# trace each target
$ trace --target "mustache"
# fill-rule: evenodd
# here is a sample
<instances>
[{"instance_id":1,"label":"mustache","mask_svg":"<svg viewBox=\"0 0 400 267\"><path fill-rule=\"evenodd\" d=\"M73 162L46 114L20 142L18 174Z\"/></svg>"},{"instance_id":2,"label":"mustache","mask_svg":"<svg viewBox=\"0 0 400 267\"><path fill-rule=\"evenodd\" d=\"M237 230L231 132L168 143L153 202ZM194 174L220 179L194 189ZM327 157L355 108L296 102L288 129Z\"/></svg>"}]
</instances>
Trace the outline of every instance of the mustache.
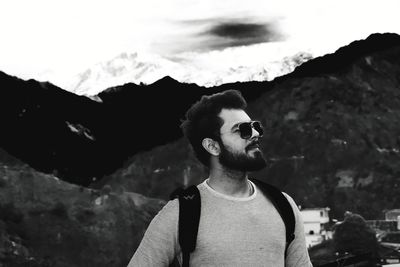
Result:
<instances>
[{"instance_id":1,"label":"mustache","mask_svg":"<svg viewBox=\"0 0 400 267\"><path fill-rule=\"evenodd\" d=\"M258 139L253 141L248 145L247 145L246 149L248 150L254 147L260 147L260 143Z\"/></svg>"}]
</instances>

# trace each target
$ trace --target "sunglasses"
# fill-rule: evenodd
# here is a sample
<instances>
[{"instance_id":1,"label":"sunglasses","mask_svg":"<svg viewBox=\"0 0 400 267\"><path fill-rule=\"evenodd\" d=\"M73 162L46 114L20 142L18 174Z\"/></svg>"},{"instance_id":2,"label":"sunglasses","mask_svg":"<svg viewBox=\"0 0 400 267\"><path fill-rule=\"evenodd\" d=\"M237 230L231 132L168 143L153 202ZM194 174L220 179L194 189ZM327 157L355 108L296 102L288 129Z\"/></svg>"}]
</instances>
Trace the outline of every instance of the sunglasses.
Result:
<instances>
[{"instance_id":1,"label":"sunglasses","mask_svg":"<svg viewBox=\"0 0 400 267\"><path fill-rule=\"evenodd\" d=\"M235 131L239 131L240 135L242 139L247 139L251 138L253 134L252 130L253 128L258 132L260 137L262 137L264 132L263 128L260 121L253 121L249 122L245 122L241 123L238 125L238 129Z\"/></svg>"}]
</instances>

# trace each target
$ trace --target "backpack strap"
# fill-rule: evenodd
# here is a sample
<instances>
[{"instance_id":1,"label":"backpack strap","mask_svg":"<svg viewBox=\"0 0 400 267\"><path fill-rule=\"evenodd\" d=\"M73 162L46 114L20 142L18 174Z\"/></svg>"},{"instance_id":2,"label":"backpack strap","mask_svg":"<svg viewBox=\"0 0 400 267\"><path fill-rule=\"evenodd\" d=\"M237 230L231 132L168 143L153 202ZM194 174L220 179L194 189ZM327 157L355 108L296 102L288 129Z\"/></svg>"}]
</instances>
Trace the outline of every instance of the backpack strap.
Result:
<instances>
[{"instance_id":1,"label":"backpack strap","mask_svg":"<svg viewBox=\"0 0 400 267\"><path fill-rule=\"evenodd\" d=\"M294 232L295 230L295 218L293 210L291 205L288 200L281 191L276 187L256 179L250 179L253 183L259 187L267 198L271 201L279 213L282 218L285 225L286 231L286 237L285 258L286 258L289 245L294 240L295 236Z\"/></svg>"},{"instance_id":2,"label":"backpack strap","mask_svg":"<svg viewBox=\"0 0 400 267\"><path fill-rule=\"evenodd\" d=\"M196 246L197 236L200 218L201 203L200 194L198 189L196 185L192 185L179 194L179 231L178 235L179 239L179 242L182 252L183 267L188 267L190 259L190 253L194 251Z\"/></svg>"}]
</instances>

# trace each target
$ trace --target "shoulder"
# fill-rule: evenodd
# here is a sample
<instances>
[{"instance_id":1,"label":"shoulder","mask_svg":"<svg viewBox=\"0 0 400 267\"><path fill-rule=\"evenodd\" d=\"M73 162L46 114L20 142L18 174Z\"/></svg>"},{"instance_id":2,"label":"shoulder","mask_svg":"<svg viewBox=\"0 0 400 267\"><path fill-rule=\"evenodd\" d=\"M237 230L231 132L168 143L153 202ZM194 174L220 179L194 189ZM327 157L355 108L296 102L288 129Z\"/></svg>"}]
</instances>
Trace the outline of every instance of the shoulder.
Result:
<instances>
[{"instance_id":1,"label":"shoulder","mask_svg":"<svg viewBox=\"0 0 400 267\"><path fill-rule=\"evenodd\" d=\"M271 184L263 182L263 181L252 179L251 182L253 182L256 186L258 190L262 192L268 196L276 199L279 200L286 198L287 202L293 207L291 208L297 208L297 205L291 196L277 187ZM281 198L283 194L284 198Z\"/></svg>"},{"instance_id":2,"label":"shoulder","mask_svg":"<svg viewBox=\"0 0 400 267\"><path fill-rule=\"evenodd\" d=\"M179 213L179 203L178 199L175 199L168 201L159 211L154 217L151 222L150 225L157 228L160 227L165 227L166 224L173 226L177 224L177 220Z\"/></svg>"},{"instance_id":3,"label":"shoulder","mask_svg":"<svg viewBox=\"0 0 400 267\"><path fill-rule=\"evenodd\" d=\"M301 218L301 213L299 209L299 207L295 201L290 195L285 192L282 192L283 194L286 198L290 204L292 208L296 218L297 220L300 216Z\"/></svg>"},{"instance_id":4,"label":"shoulder","mask_svg":"<svg viewBox=\"0 0 400 267\"><path fill-rule=\"evenodd\" d=\"M183 201L184 200L193 200L194 196L197 196L194 198L198 199L201 197L201 193L200 193L202 185L200 184L201 185L197 185L191 186L185 189L177 190L175 191L174 195L170 194L172 195L173 199L169 200L166 204L159 212L156 216L157 217L162 217L174 219L175 218L176 220L179 216L180 205L185 205L189 201ZM180 201L180 198L184 198L182 199ZM182 201L184 202L182 204L181 201Z\"/></svg>"},{"instance_id":5,"label":"shoulder","mask_svg":"<svg viewBox=\"0 0 400 267\"><path fill-rule=\"evenodd\" d=\"M282 193L286 198L291 205L293 207L294 207L298 208L296 203L294 199L288 194L287 193L282 191Z\"/></svg>"},{"instance_id":6,"label":"shoulder","mask_svg":"<svg viewBox=\"0 0 400 267\"><path fill-rule=\"evenodd\" d=\"M169 200L161 209L156 216L170 216L177 215L179 210L179 200L178 198L174 198L176 199Z\"/></svg>"}]
</instances>

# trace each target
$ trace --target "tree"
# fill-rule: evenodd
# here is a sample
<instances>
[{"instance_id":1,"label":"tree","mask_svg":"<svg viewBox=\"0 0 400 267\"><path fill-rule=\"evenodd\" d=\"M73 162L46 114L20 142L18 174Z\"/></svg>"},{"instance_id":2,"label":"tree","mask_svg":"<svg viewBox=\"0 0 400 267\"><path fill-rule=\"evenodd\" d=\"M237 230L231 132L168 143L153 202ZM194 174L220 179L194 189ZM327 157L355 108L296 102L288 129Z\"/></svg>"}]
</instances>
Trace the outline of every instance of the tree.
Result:
<instances>
[{"instance_id":1,"label":"tree","mask_svg":"<svg viewBox=\"0 0 400 267\"><path fill-rule=\"evenodd\" d=\"M374 262L378 257L378 243L375 232L372 228L368 226L365 220L361 215L349 212L346 211L344 221L338 224L334 227L333 240L334 247L336 251L340 254L344 254L349 253L353 255L357 255L369 253L371 256L371 258Z\"/></svg>"}]
</instances>

